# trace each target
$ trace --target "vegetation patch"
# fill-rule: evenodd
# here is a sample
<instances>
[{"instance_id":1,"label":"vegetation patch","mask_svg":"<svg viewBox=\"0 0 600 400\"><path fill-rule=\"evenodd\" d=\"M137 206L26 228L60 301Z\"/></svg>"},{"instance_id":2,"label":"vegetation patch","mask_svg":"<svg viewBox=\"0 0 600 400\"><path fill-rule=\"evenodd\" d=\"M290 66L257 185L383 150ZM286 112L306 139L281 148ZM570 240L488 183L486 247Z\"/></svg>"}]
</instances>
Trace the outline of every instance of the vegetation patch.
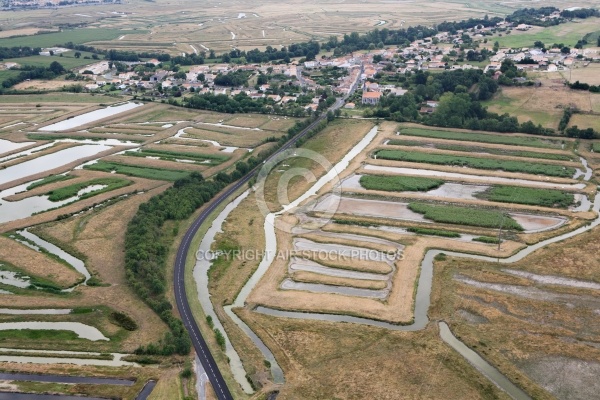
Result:
<instances>
[{"instance_id":1,"label":"vegetation patch","mask_svg":"<svg viewBox=\"0 0 600 400\"><path fill-rule=\"evenodd\" d=\"M204 154L184 152L179 152L163 150L147 149L143 149L139 151L129 151L125 153L125 155L139 157L157 157L162 160L170 161L187 160L191 161L195 163L214 166L226 161L230 158L226 156L218 154Z\"/></svg>"},{"instance_id":2,"label":"vegetation patch","mask_svg":"<svg viewBox=\"0 0 600 400\"><path fill-rule=\"evenodd\" d=\"M458 238L461 236L459 233L450 231L436 229L426 228L415 227L411 227L406 230L417 234L437 236L452 238Z\"/></svg>"},{"instance_id":3,"label":"vegetation patch","mask_svg":"<svg viewBox=\"0 0 600 400\"><path fill-rule=\"evenodd\" d=\"M445 182L439 179L419 177L399 176L367 175L360 176L360 183L362 187L371 190L396 191L428 191L437 188Z\"/></svg>"},{"instance_id":4,"label":"vegetation patch","mask_svg":"<svg viewBox=\"0 0 600 400\"><path fill-rule=\"evenodd\" d=\"M523 187L507 186L493 186L480 193L475 195L476 197L487 200L499 202L544 206L547 207L557 207L566 208L574 203L574 194L553 189L543 189Z\"/></svg>"},{"instance_id":5,"label":"vegetation patch","mask_svg":"<svg viewBox=\"0 0 600 400\"><path fill-rule=\"evenodd\" d=\"M501 242L501 240L500 239L496 237L484 236L479 236L481 237L476 237L471 240L475 241L490 244L497 244Z\"/></svg>"},{"instance_id":6,"label":"vegetation patch","mask_svg":"<svg viewBox=\"0 0 600 400\"><path fill-rule=\"evenodd\" d=\"M149 179L169 181L175 181L189 176L189 172L174 170L161 169L149 167L144 167L104 161L99 161L96 163L84 166L85 169L107 172L115 171L117 173L125 175Z\"/></svg>"},{"instance_id":7,"label":"vegetation patch","mask_svg":"<svg viewBox=\"0 0 600 400\"><path fill-rule=\"evenodd\" d=\"M593 142L592 149L595 152L600 152L600 143L596 143L598 142L594 143Z\"/></svg>"},{"instance_id":8,"label":"vegetation patch","mask_svg":"<svg viewBox=\"0 0 600 400\"><path fill-rule=\"evenodd\" d=\"M110 314L110 321L115 324L129 331L134 331L138 329L138 325L131 317L124 313L115 311Z\"/></svg>"},{"instance_id":9,"label":"vegetation patch","mask_svg":"<svg viewBox=\"0 0 600 400\"><path fill-rule=\"evenodd\" d=\"M443 139L452 140L467 141L498 144L545 148L561 148L561 143L555 140L543 139L536 137L514 136L496 135L471 132L457 132L416 128L405 128L401 130L402 134L407 135Z\"/></svg>"},{"instance_id":10,"label":"vegetation patch","mask_svg":"<svg viewBox=\"0 0 600 400\"><path fill-rule=\"evenodd\" d=\"M391 160L444 165L461 166L479 169L492 170L501 170L509 172L519 172L533 174L538 174L550 176L571 178L575 173L575 168L558 165L525 162L525 161L502 160L464 156L459 156L440 154L434 154L396 150L381 150L376 153L378 158Z\"/></svg>"},{"instance_id":11,"label":"vegetation patch","mask_svg":"<svg viewBox=\"0 0 600 400\"><path fill-rule=\"evenodd\" d=\"M75 332L69 331L53 330L15 329L13 330L0 330L0 340L42 340L65 341L69 341L78 340L79 338Z\"/></svg>"},{"instance_id":12,"label":"vegetation patch","mask_svg":"<svg viewBox=\"0 0 600 400\"><path fill-rule=\"evenodd\" d=\"M132 181L116 178L98 178L92 180L71 185L62 188L56 189L46 193L51 201L60 201L77 196L79 192L89 187L97 185L104 186L100 189L85 193L81 194L78 199L82 200L106 192L114 190L131 184Z\"/></svg>"},{"instance_id":13,"label":"vegetation patch","mask_svg":"<svg viewBox=\"0 0 600 400\"><path fill-rule=\"evenodd\" d=\"M35 188L49 184L74 178L74 176L66 175L52 175L54 176L49 176L39 181L34 182L28 186L27 186L26 190L31 190Z\"/></svg>"},{"instance_id":14,"label":"vegetation patch","mask_svg":"<svg viewBox=\"0 0 600 400\"><path fill-rule=\"evenodd\" d=\"M494 148L481 147L465 145L438 143L436 143L432 146L437 149L453 151L458 151L474 153L483 153L508 156L544 159L564 161L572 161L572 157L565 154L560 154L540 152L516 150L509 150ZM388 144L393 145L410 146L419 147L424 147L432 145L431 143L418 141L391 139Z\"/></svg>"},{"instance_id":15,"label":"vegetation patch","mask_svg":"<svg viewBox=\"0 0 600 400\"><path fill-rule=\"evenodd\" d=\"M507 214L499 211L487 210L449 205L434 205L423 203L410 203L408 206L410 210L422 214L428 219L441 223L475 226L489 228L498 228L501 226L506 229L512 229L520 231L525 229Z\"/></svg>"}]
</instances>

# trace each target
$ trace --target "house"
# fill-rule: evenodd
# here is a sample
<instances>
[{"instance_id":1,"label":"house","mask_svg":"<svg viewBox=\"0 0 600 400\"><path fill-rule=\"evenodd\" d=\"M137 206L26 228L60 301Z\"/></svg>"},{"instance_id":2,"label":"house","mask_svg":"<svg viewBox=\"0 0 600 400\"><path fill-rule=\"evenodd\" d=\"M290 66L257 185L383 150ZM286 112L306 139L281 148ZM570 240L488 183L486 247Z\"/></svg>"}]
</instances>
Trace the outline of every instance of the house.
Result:
<instances>
[{"instance_id":1,"label":"house","mask_svg":"<svg viewBox=\"0 0 600 400\"><path fill-rule=\"evenodd\" d=\"M526 31L530 29L531 27L530 25L524 24L520 24L514 29L521 31Z\"/></svg>"},{"instance_id":2,"label":"house","mask_svg":"<svg viewBox=\"0 0 600 400\"><path fill-rule=\"evenodd\" d=\"M350 102L350 103L345 104L344 108L347 109L355 109L355 104Z\"/></svg>"},{"instance_id":3,"label":"house","mask_svg":"<svg viewBox=\"0 0 600 400\"><path fill-rule=\"evenodd\" d=\"M377 105L383 93L379 92L364 92L362 96L362 104L373 105Z\"/></svg>"}]
</instances>

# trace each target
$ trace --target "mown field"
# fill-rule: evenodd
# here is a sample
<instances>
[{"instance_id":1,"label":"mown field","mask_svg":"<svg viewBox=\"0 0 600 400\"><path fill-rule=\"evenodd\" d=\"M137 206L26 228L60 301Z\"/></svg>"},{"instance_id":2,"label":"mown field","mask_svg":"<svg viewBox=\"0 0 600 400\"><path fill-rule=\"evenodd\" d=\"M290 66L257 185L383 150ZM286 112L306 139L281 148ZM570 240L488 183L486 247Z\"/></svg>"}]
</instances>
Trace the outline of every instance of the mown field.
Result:
<instances>
[{"instance_id":1,"label":"mown field","mask_svg":"<svg viewBox=\"0 0 600 400\"><path fill-rule=\"evenodd\" d=\"M43 56L41 55L10 59L3 60L6 62L12 62L17 63L23 66L46 67L55 61L60 63L65 69L71 69L77 67L79 67L97 62L97 61L90 58L85 59L86 56L91 57L91 53L81 52L81 57L79 58L74 57L74 51L70 51L68 52L62 53L62 56L57 55L51 56Z\"/></svg>"},{"instance_id":2,"label":"mown field","mask_svg":"<svg viewBox=\"0 0 600 400\"><path fill-rule=\"evenodd\" d=\"M392 139L387 144L394 145L416 147L433 147L440 150L459 151L473 153L485 153L495 155L499 155L515 157L533 158L566 161L572 161L573 157L566 154L559 154L542 152L519 150L511 150L495 148L481 147L470 145L466 145L439 143L434 143L423 141L410 140Z\"/></svg>"},{"instance_id":3,"label":"mown field","mask_svg":"<svg viewBox=\"0 0 600 400\"><path fill-rule=\"evenodd\" d=\"M439 130L416 128L401 128L401 134L405 135L425 137L452 140L499 144L520 146L544 148L561 148L561 142L557 140L543 139L538 137L524 136L500 135L489 134L470 132L458 132Z\"/></svg>"},{"instance_id":4,"label":"mown field","mask_svg":"<svg viewBox=\"0 0 600 400\"><path fill-rule=\"evenodd\" d=\"M498 41L501 47L517 48L528 47L532 47L535 41L540 41L548 45L555 43L563 43L568 46L572 47L581 39L586 35L593 32L597 32L600 25L600 19L596 18L589 18L585 20L563 24L546 28L536 27L524 32L514 31L507 35L490 39L492 43Z\"/></svg>"},{"instance_id":5,"label":"mown field","mask_svg":"<svg viewBox=\"0 0 600 400\"><path fill-rule=\"evenodd\" d=\"M521 232L524 229L517 222L505 213L498 211L479 209L471 207L467 207L448 205L435 205L415 202L408 205L409 209L413 211L424 215L424 217L438 223L445 223L490 228L498 228L502 226L505 229L513 229Z\"/></svg>"},{"instance_id":6,"label":"mown field","mask_svg":"<svg viewBox=\"0 0 600 400\"><path fill-rule=\"evenodd\" d=\"M517 172L533 174L539 174L558 177L571 177L576 173L575 168L557 165L508 160L502 160L464 156L460 156L412 152L397 150L380 150L376 152L377 158L389 160L444 165L460 166L488 170L501 170L509 172Z\"/></svg>"}]
</instances>

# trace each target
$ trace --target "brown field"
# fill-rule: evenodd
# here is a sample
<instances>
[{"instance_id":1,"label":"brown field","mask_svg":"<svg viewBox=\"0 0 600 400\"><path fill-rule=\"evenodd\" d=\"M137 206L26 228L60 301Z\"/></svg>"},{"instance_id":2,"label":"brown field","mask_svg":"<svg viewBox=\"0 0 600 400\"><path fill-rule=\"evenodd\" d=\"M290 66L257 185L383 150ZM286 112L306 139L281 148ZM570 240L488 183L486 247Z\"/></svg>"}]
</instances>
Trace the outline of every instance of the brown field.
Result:
<instances>
[{"instance_id":1,"label":"brown field","mask_svg":"<svg viewBox=\"0 0 600 400\"><path fill-rule=\"evenodd\" d=\"M437 263L430 315L434 318L447 320L452 329L465 343L488 359L513 381L519 382L535 398L553 398L550 393L562 399L566 390L573 394L578 393L578 398L592 398L592 392L598 390L597 382L588 376L594 363L600 362L600 351L591 344L600 340L600 331L597 325L597 317L592 310L597 307L597 295L596 291L563 286L536 284L524 278L517 278L502 272L495 264L476 262L459 259L449 259ZM589 233L552 245L516 263L506 267L516 270L588 281L598 282L598 235L600 231L596 228ZM516 285L527 294L519 295L467 285L455 279L457 274L482 282ZM567 368L564 363L570 360L580 360L580 374L577 382L571 380L569 375L551 375L556 382L549 382L544 376L553 373L554 368ZM555 300L555 296L567 296L568 302ZM542 290L542 296L534 296L535 290Z\"/></svg>"},{"instance_id":2,"label":"brown field","mask_svg":"<svg viewBox=\"0 0 600 400\"><path fill-rule=\"evenodd\" d=\"M74 84L74 81L52 80L48 81L44 80L35 80L31 81L22 82L12 87L17 90L54 90L62 88L64 86L68 86Z\"/></svg>"},{"instance_id":3,"label":"brown field","mask_svg":"<svg viewBox=\"0 0 600 400\"><path fill-rule=\"evenodd\" d=\"M600 115L575 114L571 117L570 121L569 126L576 126L581 129L591 128L597 131L600 131Z\"/></svg>"},{"instance_id":4,"label":"brown field","mask_svg":"<svg viewBox=\"0 0 600 400\"><path fill-rule=\"evenodd\" d=\"M564 72L565 77L567 77L572 82L578 81L592 85L600 85L600 65L595 63L591 63L586 66L578 65L574 68L568 72Z\"/></svg>"},{"instance_id":5,"label":"brown field","mask_svg":"<svg viewBox=\"0 0 600 400\"><path fill-rule=\"evenodd\" d=\"M245 114L241 116L236 116L225 121L224 124L242 127L253 128L257 128L266 123L270 121L271 118L264 115L259 115Z\"/></svg>"},{"instance_id":6,"label":"brown field","mask_svg":"<svg viewBox=\"0 0 600 400\"><path fill-rule=\"evenodd\" d=\"M7 262L22 270L26 274L40 277L55 283L62 288L68 288L83 280L83 276L76 271L71 267L32 249L12 239L0 235L0 263Z\"/></svg>"},{"instance_id":7,"label":"brown field","mask_svg":"<svg viewBox=\"0 0 600 400\"><path fill-rule=\"evenodd\" d=\"M395 332L366 326L277 318L251 312L245 309L237 312L250 325L273 352L286 373L286 383L281 389L279 399L342 398L347 399L363 399L367 398L394 399L401 393L410 393L411 398L434 398L461 399L490 398L507 399L508 397L493 386L456 353L440 341L435 327L431 326L426 330L418 333Z\"/></svg>"}]
</instances>

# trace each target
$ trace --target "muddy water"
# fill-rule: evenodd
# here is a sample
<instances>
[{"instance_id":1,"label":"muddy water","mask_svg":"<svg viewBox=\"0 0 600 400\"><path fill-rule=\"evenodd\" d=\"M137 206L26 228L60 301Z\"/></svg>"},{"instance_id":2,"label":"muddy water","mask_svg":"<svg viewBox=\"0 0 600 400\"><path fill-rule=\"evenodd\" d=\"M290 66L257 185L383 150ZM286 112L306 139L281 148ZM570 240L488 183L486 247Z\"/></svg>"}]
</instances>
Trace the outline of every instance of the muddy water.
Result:
<instances>
[{"instance_id":1,"label":"muddy water","mask_svg":"<svg viewBox=\"0 0 600 400\"><path fill-rule=\"evenodd\" d=\"M472 175L460 173L452 173L433 170L410 168L382 166L368 164L364 166L364 170L386 172L404 175L423 176L443 178L466 179L483 181L487 184L512 184L519 183L529 186L550 188L559 189L583 189L587 186L583 183L571 184L555 183L520 179L478 175Z\"/></svg>"},{"instance_id":2,"label":"muddy water","mask_svg":"<svg viewBox=\"0 0 600 400\"><path fill-rule=\"evenodd\" d=\"M72 118L65 120L40 128L39 131L63 131L73 129L96 121L102 119L119 114L120 113L131 110L138 107L143 106L143 104L138 104L130 102L124 104L105 108L82 114Z\"/></svg>"},{"instance_id":3,"label":"muddy water","mask_svg":"<svg viewBox=\"0 0 600 400\"><path fill-rule=\"evenodd\" d=\"M448 326L445 322L439 322L440 336L443 340L459 353L473 366L481 373L485 376L498 387L504 391L512 398L516 400L530 400L531 397L505 377L502 373L495 368L486 361L478 354L472 350L454 336Z\"/></svg>"},{"instance_id":4,"label":"muddy water","mask_svg":"<svg viewBox=\"0 0 600 400\"><path fill-rule=\"evenodd\" d=\"M473 185L454 183L445 183L433 190L426 192L413 192L407 191L398 193L417 193L433 197L439 197L457 199L477 200L475 195L483 192L490 187L486 185ZM354 175L342 181L342 188L347 189L365 189L360 183L360 179L361 175Z\"/></svg>"},{"instance_id":5,"label":"muddy water","mask_svg":"<svg viewBox=\"0 0 600 400\"><path fill-rule=\"evenodd\" d=\"M557 276L545 275L541 275L530 273L525 271L521 271L509 269L503 269L503 273L504 272L517 276L523 277L534 281L543 284L565 286L598 290L600 290L600 283L579 280L561 277Z\"/></svg>"},{"instance_id":6,"label":"muddy water","mask_svg":"<svg viewBox=\"0 0 600 400\"><path fill-rule=\"evenodd\" d=\"M293 258L291 263L289 264L288 269L290 272L301 271L310 272L333 277L348 278L353 279L382 281L389 280L391 274L379 274L355 271L324 266L313 261L299 258Z\"/></svg>"},{"instance_id":7,"label":"muddy water","mask_svg":"<svg viewBox=\"0 0 600 400\"><path fill-rule=\"evenodd\" d=\"M11 356L0 355L0 362L32 363L35 364L64 364L102 366L118 367L121 366L138 366L138 364L121 360L129 354L115 353L109 353L113 356L113 360L105 360L90 358L79 358L81 356L87 356L92 357L101 355L101 353L93 352L61 351L47 350L0 348L0 352L22 353L24 355L9 355ZM65 355L69 355L78 356L78 358L64 358ZM33 357L27 354L35 354ZM39 355L44 353L44 357ZM62 357L55 357L59 355Z\"/></svg>"},{"instance_id":8,"label":"muddy water","mask_svg":"<svg viewBox=\"0 0 600 400\"><path fill-rule=\"evenodd\" d=\"M0 184L2 184L27 177L39 173L54 169L80 159L95 155L112 147L104 145L91 145L85 144L80 146L69 148L53 153L41 156L37 158L18 164L8 167L0 171Z\"/></svg>"},{"instance_id":9,"label":"muddy water","mask_svg":"<svg viewBox=\"0 0 600 400\"><path fill-rule=\"evenodd\" d=\"M0 223L8 222L28 217L34 214L65 205L78 199L78 197L71 198L56 202L50 201L46 195L29 197L18 201L7 201L3 198L25 191L27 187L32 183L28 181L28 183L11 188L0 192Z\"/></svg>"},{"instance_id":10,"label":"muddy water","mask_svg":"<svg viewBox=\"0 0 600 400\"><path fill-rule=\"evenodd\" d=\"M85 277L84 285L91 277L91 276L85 265L83 261L71 255L52 243L46 241L25 229L26 230L18 231L17 233L38 246L55 255L70 264L74 269Z\"/></svg>"},{"instance_id":11,"label":"muddy water","mask_svg":"<svg viewBox=\"0 0 600 400\"><path fill-rule=\"evenodd\" d=\"M2 139L0 139L0 154L1 154L13 151L18 149L24 147L34 144L36 142L13 142L8 140Z\"/></svg>"},{"instance_id":12,"label":"muddy water","mask_svg":"<svg viewBox=\"0 0 600 400\"><path fill-rule=\"evenodd\" d=\"M246 378L246 372L239 356L232 344L224 328L218 318L214 310L210 297L208 272L212 264L212 258L211 247L215 240L216 234L222 231L222 225L229 214L238 206L241 201L249 195L249 191L246 191L226 206L222 212L218 215L204 236L200 244L197 254L197 261L193 271L193 275L197 286L198 298L205 314L212 318L215 328L219 330L225 338L225 349L233 375L236 380L241 386L246 393L253 393L253 390Z\"/></svg>"},{"instance_id":13,"label":"muddy water","mask_svg":"<svg viewBox=\"0 0 600 400\"><path fill-rule=\"evenodd\" d=\"M232 153L240 147L228 146L222 146L219 142L212 140L200 140L203 142L207 142L211 144L216 147L222 147L221 151L224 153Z\"/></svg>"},{"instance_id":14,"label":"muddy water","mask_svg":"<svg viewBox=\"0 0 600 400\"><path fill-rule=\"evenodd\" d=\"M281 289L288 290L295 290L306 291L316 293L328 293L359 297L380 299L383 300L389 295L389 289L384 289L378 290L357 288L353 287L338 286L325 284L311 283L297 282L290 279L285 279L280 286Z\"/></svg>"},{"instance_id":15,"label":"muddy water","mask_svg":"<svg viewBox=\"0 0 600 400\"><path fill-rule=\"evenodd\" d=\"M9 155L2 157L0 157L0 162L5 162L17 158L29 155L53 146L54 145L53 141L52 143L48 143L26 150Z\"/></svg>"},{"instance_id":16,"label":"muddy water","mask_svg":"<svg viewBox=\"0 0 600 400\"><path fill-rule=\"evenodd\" d=\"M571 206L568 210L575 212L585 212L589 211L592 204L587 195L585 195L577 193L578 194L574 194L574 199L575 203L579 203L579 205L577 206Z\"/></svg>"},{"instance_id":17,"label":"muddy water","mask_svg":"<svg viewBox=\"0 0 600 400\"><path fill-rule=\"evenodd\" d=\"M566 222L566 218L558 217L539 216L537 215L514 213L509 213L510 216L516 221L525 229L525 233L535 233L555 229L561 226Z\"/></svg>"},{"instance_id":18,"label":"muddy water","mask_svg":"<svg viewBox=\"0 0 600 400\"><path fill-rule=\"evenodd\" d=\"M49 330L70 331L76 333L79 338L94 341L109 341L109 339L102 334L97 328L77 322L37 322L33 321L31 322L6 322L0 323L0 330Z\"/></svg>"},{"instance_id":19,"label":"muddy water","mask_svg":"<svg viewBox=\"0 0 600 400\"><path fill-rule=\"evenodd\" d=\"M333 195L327 195L314 206L314 211L325 212L331 211L333 206L337 205L337 212L340 213L365 216L370 217L388 218L402 220L415 221L432 223L424 218L422 214L415 213L408 208L408 204L404 203L388 201L370 200L345 197L340 197Z\"/></svg>"},{"instance_id":20,"label":"muddy water","mask_svg":"<svg viewBox=\"0 0 600 400\"><path fill-rule=\"evenodd\" d=\"M304 238L294 238L293 243L295 250L302 252L315 252L327 257L328 260L334 261L337 259L352 259L383 262L390 262L393 256L382 252L362 247L358 247L345 245L315 242Z\"/></svg>"}]
</instances>

